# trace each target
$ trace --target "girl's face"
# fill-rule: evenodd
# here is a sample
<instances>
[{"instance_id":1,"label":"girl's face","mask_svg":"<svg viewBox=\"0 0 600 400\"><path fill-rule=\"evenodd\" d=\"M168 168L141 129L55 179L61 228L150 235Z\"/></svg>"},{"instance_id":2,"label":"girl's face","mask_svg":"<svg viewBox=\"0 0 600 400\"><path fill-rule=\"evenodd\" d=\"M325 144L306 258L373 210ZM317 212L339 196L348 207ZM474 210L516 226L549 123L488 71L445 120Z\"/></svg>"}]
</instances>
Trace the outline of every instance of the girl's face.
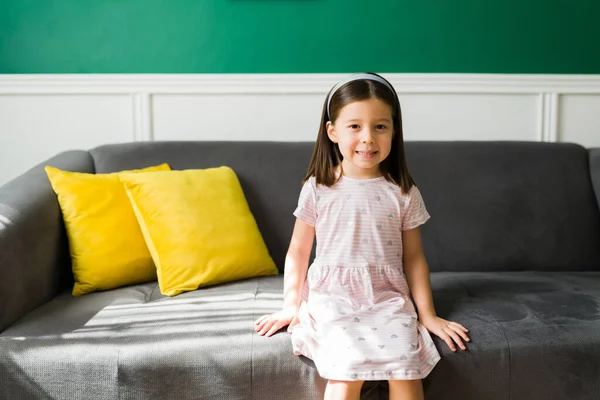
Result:
<instances>
[{"instance_id":1,"label":"girl's face","mask_svg":"<svg viewBox=\"0 0 600 400\"><path fill-rule=\"evenodd\" d=\"M343 157L342 165L345 175L356 178L370 178L380 176L379 164L389 156L392 140L394 134L393 129L392 109L384 102L375 98L365 100L351 103L342 108L335 123L327 122L327 132L330 140L337 144Z\"/></svg>"}]
</instances>

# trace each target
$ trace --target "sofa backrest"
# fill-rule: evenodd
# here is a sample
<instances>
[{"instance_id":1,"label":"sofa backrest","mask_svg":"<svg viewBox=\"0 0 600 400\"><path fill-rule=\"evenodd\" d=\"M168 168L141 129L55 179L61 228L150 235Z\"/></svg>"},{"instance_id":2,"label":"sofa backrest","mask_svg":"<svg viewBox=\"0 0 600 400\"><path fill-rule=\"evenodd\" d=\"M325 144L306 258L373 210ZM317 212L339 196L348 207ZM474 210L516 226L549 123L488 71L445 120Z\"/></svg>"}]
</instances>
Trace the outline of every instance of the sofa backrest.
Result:
<instances>
[{"instance_id":1,"label":"sofa backrest","mask_svg":"<svg viewBox=\"0 0 600 400\"><path fill-rule=\"evenodd\" d=\"M591 182L587 149L579 145L567 143L501 142L434 142L408 143L407 158L413 175L422 192L432 216L431 222L423 227L427 256L433 270L466 271L470 270L499 271L535 270L546 271L573 270L600 270L600 213Z\"/></svg>"},{"instance_id":2,"label":"sofa backrest","mask_svg":"<svg viewBox=\"0 0 600 400\"><path fill-rule=\"evenodd\" d=\"M425 252L431 271L506 271L529 270L551 271L568 270L600 270L600 213L591 182L587 149L579 145L563 143L503 142L406 142L406 150L409 169L421 192L432 218L421 228ZM271 142L145 142L101 146L90 151L98 174L168 162L173 169L206 168L227 165L236 171L251 209L267 245L279 269L283 271L284 261L294 223L293 212L313 148L313 143Z\"/></svg>"},{"instance_id":3,"label":"sofa backrest","mask_svg":"<svg viewBox=\"0 0 600 400\"><path fill-rule=\"evenodd\" d=\"M312 145L308 143L222 142L143 142L102 146L91 150L97 173L112 172L167 162L174 170L216 167L223 165L229 166L236 172L249 205L268 248L279 270L283 271L284 261L291 237L295 217L292 214L298 199L302 179L306 171L312 150Z\"/></svg>"}]
</instances>

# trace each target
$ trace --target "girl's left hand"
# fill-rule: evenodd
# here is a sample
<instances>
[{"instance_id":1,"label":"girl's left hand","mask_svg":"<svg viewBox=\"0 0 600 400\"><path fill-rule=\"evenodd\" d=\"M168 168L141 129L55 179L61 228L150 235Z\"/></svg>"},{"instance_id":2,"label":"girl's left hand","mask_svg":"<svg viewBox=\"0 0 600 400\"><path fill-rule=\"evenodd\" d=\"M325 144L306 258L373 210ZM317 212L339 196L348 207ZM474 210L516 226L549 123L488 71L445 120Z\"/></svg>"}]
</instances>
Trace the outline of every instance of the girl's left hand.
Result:
<instances>
[{"instance_id":1,"label":"girl's left hand","mask_svg":"<svg viewBox=\"0 0 600 400\"><path fill-rule=\"evenodd\" d=\"M462 350L466 350L465 346L461 340L461 336L465 341L469 342L470 340L467 335L468 329L467 329L459 323L445 320L436 316L429 316L420 318L420 322L429 332L438 336L444 340L452 351L456 351L452 338L457 343Z\"/></svg>"}]
</instances>

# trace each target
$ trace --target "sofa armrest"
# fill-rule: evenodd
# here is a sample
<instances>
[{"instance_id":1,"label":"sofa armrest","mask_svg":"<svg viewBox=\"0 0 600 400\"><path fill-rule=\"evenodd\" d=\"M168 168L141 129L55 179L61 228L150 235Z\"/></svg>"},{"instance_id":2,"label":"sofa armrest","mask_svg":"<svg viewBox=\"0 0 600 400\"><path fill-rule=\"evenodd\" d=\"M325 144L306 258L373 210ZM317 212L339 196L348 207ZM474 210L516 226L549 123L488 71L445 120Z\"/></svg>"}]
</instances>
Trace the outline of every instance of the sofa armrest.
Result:
<instances>
[{"instance_id":1,"label":"sofa armrest","mask_svg":"<svg viewBox=\"0 0 600 400\"><path fill-rule=\"evenodd\" d=\"M591 177L593 187L599 209L600 209L600 147L596 148L589 148L589 161Z\"/></svg>"},{"instance_id":2,"label":"sofa armrest","mask_svg":"<svg viewBox=\"0 0 600 400\"><path fill-rule=\"evenodd\" d=\"M88 151L69 151L60 154L36 166L0 187L0 332L27 313L48 301L65 288L72 276L70 269L70 260L67 241L62 217L56 195L53 191L43 166L49 165L65 170L83 172L94 172L94 163Z\"/></svg>"}]
</instances>

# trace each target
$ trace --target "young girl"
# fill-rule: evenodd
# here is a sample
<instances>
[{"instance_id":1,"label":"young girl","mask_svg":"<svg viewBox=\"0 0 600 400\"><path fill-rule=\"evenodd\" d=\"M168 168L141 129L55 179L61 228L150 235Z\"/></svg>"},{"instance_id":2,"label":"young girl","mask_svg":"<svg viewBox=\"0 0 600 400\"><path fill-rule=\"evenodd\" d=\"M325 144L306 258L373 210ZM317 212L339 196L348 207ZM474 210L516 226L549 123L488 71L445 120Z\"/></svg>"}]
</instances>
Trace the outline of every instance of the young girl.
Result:
<instances>
[{"instance_id":1,"label":"young girl","mask_svg":"<svg viewBox=\"0 0 600 400\"><path fill-rule=\"evenodd\" d=\"M430 218L420 193L408 171L404 154L400 104L396 92L388 81L373 72L353 75L333 86L326 99L316 144L294 214L297 218L285 264L284 305L282 311L263 316L255 322L258 334L270 336L286 325L291 333L294 353L313 359L320 376L328 380L324 399L358 399L364 380L389 380L391 399L423 399L422 382L441 358L428 332L440 337L456 352L453 339L461 349L466 350L461 338L468 342L467 329L460 324L437 317L432 300L428 266L423 253L419 227ZM306 274L315 233L317 240L316 257Z\"/></svg>"}]
</instances>

